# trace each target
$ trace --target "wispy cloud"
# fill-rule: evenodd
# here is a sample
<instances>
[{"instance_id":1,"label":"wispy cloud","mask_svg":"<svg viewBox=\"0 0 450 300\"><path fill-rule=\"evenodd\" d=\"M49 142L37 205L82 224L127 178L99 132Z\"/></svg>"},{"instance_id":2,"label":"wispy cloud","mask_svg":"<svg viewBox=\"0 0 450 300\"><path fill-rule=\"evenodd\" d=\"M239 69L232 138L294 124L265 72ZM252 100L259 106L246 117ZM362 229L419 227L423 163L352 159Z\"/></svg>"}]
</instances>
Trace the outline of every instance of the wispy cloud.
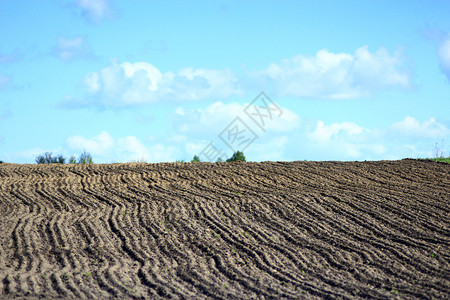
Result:
<instances>
[{"instance_id":1,"label":"wispy cloud","mask_svg":"<svg viewBox=\"0 0 450 300\"><path fill-rule=\"evenodd\" d=\"M67 61L81 59L91 59L95 57L92 51L91 47L86 39L80 36L77 36L72 38L63 37L59 37L58 40L57 45L54 47L53 52L54 55L62 60Z\"/></svg>"},{"instance_id":2,"label":"wispy cloud","mask_svg":"<svg viewBox=\"0 0 450 300\"><path fill-rule=\"evenodd\" d=\"M290 59L286 59L278 63L272 63L265 70L253 73L253 77L261 85L271 87L279 96L286 96L339 99L364 97L379 91L391 88L407 88L412 85L408 72L404 70L404 58L400 50L391 55L385 48L381 48L374 52L369 52L367 45L357 49L354 54L342 53L332 53L326 49L318 51L315 56L297 55Z\"/></svg>"},{"instance_id":3,"label":"wispy cloud","mask_svg":"<svg viewBox=\"0 0 450 300\"><path fill-rule=\"evenodd\" d=\"M450 82L450 34L448 34L442 41L439 46L438 51L438 56L440 64L440 68L441 70L446 76L449 82Z\"/></svg>"},{"instance_id":4,"label":"wispy cloud","mask_svg":"<svg viewBox=\"0 0 450 300\"><path fill-rule=\"evenodd\" d=\"M430 27L424 30L424 36L435 44L437 48L436 50L440 69L444 74L447 78L450 83L450 33L437 27Z\"/></svg>"},{"instance_id":5,"label":"wispy cloud","mask_svg":"<svg viewBox=\"0 0 450 300\"><path fill-rule=\"evenodd\" d=\"M108 0L76 0L76 5L82 10L82 14L91 21L98 22L109 15L111 12L111 8Z\"/></svg>"},{"instance_id":6,"label":"wispy cloud","mask_svg":"<svg viewBox=\"0 0 450 300\"><path fill-rule=\"evenodd\" d=\"M434 118L430 118L422 122L410 116L406 116L402 121L393 123L392 126L392 130L396 133L405 137L409 137L417 139L429 138L438 140L447 137L450 133L450 128L441 123L437 122Z\"/></svg>"}]
</instances>

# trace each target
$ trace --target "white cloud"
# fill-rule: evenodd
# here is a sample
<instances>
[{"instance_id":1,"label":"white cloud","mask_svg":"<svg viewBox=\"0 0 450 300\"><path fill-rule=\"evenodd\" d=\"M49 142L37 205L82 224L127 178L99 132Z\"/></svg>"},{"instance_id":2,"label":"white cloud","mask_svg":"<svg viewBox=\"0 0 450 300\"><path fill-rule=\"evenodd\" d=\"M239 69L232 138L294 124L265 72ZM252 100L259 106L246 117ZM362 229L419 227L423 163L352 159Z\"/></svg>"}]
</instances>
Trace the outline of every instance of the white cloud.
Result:
<instances>
[{"instance_id":1,"label":"white cloud","mask_svg":"<svg viewBox=\"0 0 450 300\"><path fill-rule=\"evenodd\" d=\"M387 153L387 148L383 141L384 133L381 133L377 130L372 130L363 127L353 122L340 122L327 125L322 121L318 120L313 130L306 129L307 131L305 137L312 143L307 143L308 150L313 159L342 160L378 159Z\"/></svg>"},{"instance_id":2,"label":"white cloud","mask_svg":"<svg viewBox=\"0 0 450 300\"><path fill-rule=\"evenodd\" d=\"M447 77L447 78L450 82L450 34L449 34L446 39L444 39L438 49L438 56L440 64L440 67L442 71Z\"/></svg>"},{"instance_id":3,"label":"white cloud","mask_svg":"<svg viewBox=\"0 0 450 300\"><path fill-rule=\"evenodd\" d=\"M340 53L332 53L325 49L318 51L314 57L299 55L284 60L280 63L273 63L265 70L253 73L254 78L261 84L274 89L278 95L286 96L339 99L366 96L378 91L390 88L406 88L411 85L408 73L402 69L403 57L399 51L391 55L386 49L382 48L373 53L369 51L367 45L357 49L354 54Z\"/></svg>"},{"instance_id":4,"label":"white cloud","mask_svg":"<svg viewBox=\"0 0 450 300\"><path fill-rule=\"evenodd\" d=\"M273 159L281 159L283 151L289 135L299 129L300 125L300 117L288 109L280 107L283 113L279 116L273 116L272 120L266 117L264 131L243 112L250 104L228 103L216 102L204 108L192 109L186 109L179 107L175 112L173 119L173 123L175 131L183 136L184 149L190 159L195 155L199 155L201 160L208 160L207 155L201 154L211 142L223 158L230 157L234 151L230 148L230 141L229 136L225 130L231 124L237 124L233 123L238 116L245 125L238 123L238 130L240 132L244 131L245 138L253 139L256 134L256 139L246 146L245 153L250 155L252 160L268 160L269 154L273 155ZM217 157L214 154L211 159L215 161ZM250 129L251 133L246 129Z\"/></svg>"},{"instance_id":5,"label":"white cloud","mask_svg":"<svg viewBox=\"0 0 450 300\"><path fill-rule=\"evenodd\" d=\"M245 154L248 161L278 161L283 160L284 156L285 148L288 142L289 138L288 136L274 136L276 137L268 138L261 142L255 141L255 143L251 145L248 149Z\"/></svg>"},{"instance_id":6,"label":"white cloud","mask_svg":"<svg viewBox=\"0 0 450 300\"><path fill-rule=\"evenodd\" d=\"M129 136L114 138L107 132L103 131L98 135L91 138L87 138L79 135L70 137L65 141L71 152L79 153L85 150L91 154L95 162L128 162L142 160L152 162L175 161L180 152L177 148L169 145L157 144L150 146L145 146L136 136Z\"/></svg>"},{"instance_id":7,"label":"white cloud","mask_svg":"<svg viewBox=\"0 0 450 300\"><path fill-rule=\"evenodd\" d=\"M78 135L67 138L67 143L70 149L78 151L83 151L85 150L90 153L94 155L102 155L111 150L115 143L114 139L110 134L104 131L98 135L93 138L89 139Z\"/></svg>"},{"instance_id":8,"label":"white cloud","mask_svg":"<svg viewBox=\"0 0 450 300\"><path fill-rule=\"evenodd\" d=\"M80 36L71 38L61 37L58 38L58 44L54 47L53 52L54 55L62 60L66 61L78 59L86 59L93 58L92 50L89 44L86 39Z\"/></svg>"},{"instance_id":9,"label":"white cloud","mask_svg":"<svg viewBox=\"0 0 450 300\"><path fill-rule=\"evenodd\" d=\"M349 139L353 138L357 135L370 132L369 130L362 127L352 122L348 122L334 123L330 125L325 125L324 121L318 121L316 129L310 135L311 140L320 143L329 143L337 139Z\"/></svg>"},{"instance_id":10,"label":"white cloud","mask_svg":"<svg viewBox=\"0 0 450 300\"><path fill-rule=\"evenodd\" d=\"M180 107L176 110L173 121L173 124L177 131L184 134L188 134L192 137L207 139L216 138L236 117L240 117L243 122L252 130L259 134L262 132L258 127L244 112L248 104L231 103L227 104L220 102L216 102L204 108L196 109L184 109ZM271 120L266 116L265 125L265 129L270 132L278 131L279 132L286 132L291 131L299 126L300 120L298 115L286 108L281 108L283 113L280 117L274 116Z\"/></svg>"},{"instance_id":11,"label":"white cloud","mask_svg":"<svg viewBox=\"0 0 450 300\"><path fill-rule=\"evenodd\" d=\"M402 121L393 123L392 128L395 133L402 135L406 137L421 138L428 138L439 139L444 138L450 134L450 129L443 124L439 123L433 117L425 121L421 122L410 116L406 116Z\"/></svg>"},{"instance_id":12,"label":"white cloud","mask_svg":"<svg viewBox=\"0 0 450 300\"><path fill-rule=\"evenodd\" d=\"M316 126L311 129L304 127L299 130L305 133L305 139L311 142L305 144L307 156L316 159L338 160L385 159L399 159L407 157L418 158L433 157L432 148L436 141L447 140L450 135L450 129L446 126L438 122L433 118L421 122L412 117L408 116L401 121L392 123L390 126L383 128L366 128L352 122L338 122L327 125L322 121L317 121ZM288 147L292 147L293 142L289 142ZM288 137L291 141L292 136Z\"/></svg>"},{"instance_id":13,"label":"white cloud","mask_svg":"<svg viewBox=\"0 0 450 300\"><path fill-rule=\"evenodd\" d=\"M314 57L300 55L269 65L264 71L248 72L240 78L229 69L222 70L185 68L177 71L168 71L164 73L148 62L126 62L119 64L115 62L105 68L86 74L84 78L85 95L81 97L65 97L72 100L61 103L67 107L74 107L94 105L101 106L120 107L166 101L175 102L209 100L220 100L244 94L243 86L265 90L278 96L285 96L338 99L364 97L383 90L395 88L408 88L412 85L409 74L404 67L404 59L402 53L398 51L392 54L383 48L371 53L367 46L363 46L351 54L330 52L326 49L318 51ZM76 56L74 49L81 47L85 40L77 38L63 41L59 56L66 59Z\"/></svg>"},{"instance_id":14,"label":"white cloud","mask_svg":"<svg viewBox=\"0 0 450 300\"><path fill-rule=\"evenodd\" d=\"M237 80L230 70L213 70L186 68L181 70L176 73L170 72L163 73L151 64L144 62L131 63L126 62L121 64L113 64L101 70L89 73L84 77L83 81L86 91L86 96L81 99L67 98L63 104L70 107L77 103L81 105L104 105L118 107L162 101L195 101L209 99L225 98L242 93L237 85Z\"/></svg>"},{"instance_id":15,"label":"white cloud","mask_svg":"<svg viewBox=\"0 0 450 300\"><path fill-rule=\"evenodd\" d=\"M107 0L76 0L76 5L82 9L83 15L94 21L99 21L105 17L110 13L110 6Z\"/></svg>"},{"instance_id":16,"label":"white cloud","mask_svg":"<svg viewBox=\"0 0 450 300\"><path fill-rule=\"evenodd\" d=\"M119 149L124 152L129 153L132 155L132 159L139 159L141 158L147 160L150 158L150 153L148 149L134 136L128 136L123 138L119 138L117 142L117 145Z\"/></svg>"},{"instance_id":17,"label":"white cloud","mask_svg":"<svg viewBox=\"0 0 450 300\"><path fill-rule=\"evenodd\" d=\"M151 153L150 162L174 162L178 159L181 154L180 150L173 146L168 146L161 144L157 144L155 145L154 145L149 148L149 152Z\"/></svg>"}]
</instances>

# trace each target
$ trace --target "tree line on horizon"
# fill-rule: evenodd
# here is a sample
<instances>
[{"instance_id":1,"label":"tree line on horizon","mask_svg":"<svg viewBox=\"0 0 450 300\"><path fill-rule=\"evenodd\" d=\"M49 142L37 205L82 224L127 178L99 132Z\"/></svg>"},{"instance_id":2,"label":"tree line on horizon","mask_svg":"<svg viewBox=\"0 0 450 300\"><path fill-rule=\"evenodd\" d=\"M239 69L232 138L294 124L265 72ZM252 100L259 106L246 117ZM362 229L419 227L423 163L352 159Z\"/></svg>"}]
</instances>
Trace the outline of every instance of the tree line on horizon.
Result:
<instances>
[{"instance_id":1,"label":"tree line on horizon","mask_svg":"<svg viewBox=\"0 0 450 300\"><path fill-rule=\"evenodd\" d=\"M62 164L66 163L66 158L61 155L53 156L52 152L47 152L43 154L36 157L35 160L37 164L51 164L55 163ZM69 164L94 164L91 154L85 151L77 158L74 156L70 157L68 161ZM246 162L246 159L244 153L240 151L236 151L230 158L225 161L228 162L241 161ZM195 155L191 161L192 162L201 162L201 161L198 155ZM220 156L217 162L223 162ZM176 161L179 162L185 162L183 161Z\"/></svg>"},{"instance_id":2,"label":"tree line on horizon","mask_svg":"<svg viewBox=\"0 0 450 300\"><path fill-rule=\"evenodd\" d=\"M47 152L43 154L38 156L37 156L35 160L37 164L49 164L56 163L63 164L66 162L66 158L63 155L53 156L51 152ZM91 154L85 151L77 158L75 156L71 156L68 161L69 164L94 164Z\"/></svg>"}]
</instances>

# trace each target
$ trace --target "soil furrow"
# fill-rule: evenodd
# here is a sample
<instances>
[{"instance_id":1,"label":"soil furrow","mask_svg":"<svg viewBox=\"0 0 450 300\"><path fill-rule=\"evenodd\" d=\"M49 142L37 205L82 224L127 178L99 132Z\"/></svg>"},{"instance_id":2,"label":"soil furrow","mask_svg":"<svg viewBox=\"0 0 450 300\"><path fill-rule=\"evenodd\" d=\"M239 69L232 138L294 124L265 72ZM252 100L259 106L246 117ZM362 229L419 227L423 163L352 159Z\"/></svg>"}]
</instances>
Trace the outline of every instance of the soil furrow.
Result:
<instances>
[{"instance_id":1,"label":"soil furrow","mask_svg":"<svg viewBox=\"0 0 450 300\"><path fill-rule=\"evenodd\" d=\"M0 165L0 299L27 298L231 299L301 299L328 298L351 299L369 298L380 299L449 299L450 293L450 165L423 160L359 162L186 163L85 165Z\"/></svg>"}]
</instances>

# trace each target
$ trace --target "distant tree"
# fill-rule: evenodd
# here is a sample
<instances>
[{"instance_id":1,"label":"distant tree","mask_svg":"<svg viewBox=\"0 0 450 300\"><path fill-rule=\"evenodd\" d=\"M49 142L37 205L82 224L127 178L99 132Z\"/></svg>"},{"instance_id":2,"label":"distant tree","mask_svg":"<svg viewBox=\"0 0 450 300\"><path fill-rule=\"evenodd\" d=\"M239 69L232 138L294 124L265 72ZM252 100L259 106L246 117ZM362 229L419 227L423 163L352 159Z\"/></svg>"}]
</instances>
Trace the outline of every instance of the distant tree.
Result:
<instances>
[{"instance_id":1,"label":"distant tree","mask_svg":"<svg viewBox=\"0 0 450 300\"><path fill-rule=\"evenodd\" d=\"M42 155L37 156L35 160L37 164L47 164L56 163L63 164L67 161L65 157L61 155L57 156L52 156L52 152L47 152ZM93 160L90 154L85 151L80 155L81 156L77 159L74 155L70 157L68 162L71 164L92 164Z\"/></svg>"},{"instance_id":2,"label":"distant tree","mask_svg":"<svg viewBox=\"0 0 450 300\"><path fill-rule=\"evenodd\" d=\"M223 159L220 157L219 157L216 162L223 162Z\"/></svg>"},{"instance_id":3,"label":"distant tree","mask_svg":"<svg viewBox=\"0 0 450 300\"><path fill-rule=\"evenodd\" d=\"M184 163L186 161L182 160L176 160L176 163Z\"/></svg>"},{"instance_id":4,"label":"distant tree","mask_svg":"<svg viewBox=\"0 0 450 300\"><path fill-rule=\"evenodd\" d=\"M199 157L200 156L195 155L191 161L192 162L201 162L201 161Z\"/></svg>"},{"instance_id":5,"label":"distant tree","mask_svg":"<svg viewBox=\"0 0 450 300\"><path fill-rule=\"evenodd\" d=\"M92 158L91 154L85 151L80 155L80 156L77 163L80 164L92 164L94 163Z\"/></svg>"},{"instance_id":6,"label":"distant tree","mask_svg":"<svg viewBox=\"0 0 450 300\"><path fill-rule=\"evenodd\" d=\"M2 163L4 162L0 160L0 163Z\"/></svg>"},{"instance_id":7,"label":"distant tree","mask_svg":"<svg viewBox=\"0 0 450 300\"><path fill-rule=\"evenodd\" d=\"M64 164L66 159L61 155L60 154L57 158L57 163Z\"/></svg>"},{"instance_id":8,"label":"distant tree","mask_svg":"<svg viewBox=\"0 0 450 300\"><path fill-rule=\"evenodd\" d=\"M61 155L54 157L53 157L51 152L47 152L43 155L39 155L35 160L38 164L46 164L57 163L64 164L65 162L65 158Z\"/></svg>"},{"instance_id":9,"label":"distant tree","mask_svg":"<svg viewBox=\"0 0 450 300\"><path fill-rule=\"evenodd\" d=\"M230 162L241 161L246 162L246 159L244 153L240 151L236 151L232 156L232 157L226 160L226 162Z\"/></svg>"}]
</instances>

